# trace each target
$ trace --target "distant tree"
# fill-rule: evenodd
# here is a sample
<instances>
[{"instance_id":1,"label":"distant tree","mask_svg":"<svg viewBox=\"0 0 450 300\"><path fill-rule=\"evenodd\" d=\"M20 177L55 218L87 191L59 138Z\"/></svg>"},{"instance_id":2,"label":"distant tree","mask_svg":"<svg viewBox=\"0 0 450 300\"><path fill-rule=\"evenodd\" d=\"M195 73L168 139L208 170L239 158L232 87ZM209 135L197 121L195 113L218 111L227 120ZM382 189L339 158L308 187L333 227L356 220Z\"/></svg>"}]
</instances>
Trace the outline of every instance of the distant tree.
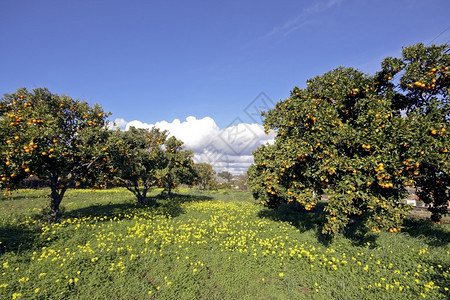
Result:
<instances>
[{"instance_id":1,"label":"distant tree","mask_svg":"<svg viewBox=\"0 0 450 300\"><path fill-rule=\"evenodd\" d=\"M50 186L51 191L50 198L50 205L51 215L54 220L58 219L60 214L60 204L69 186L81 181L87 184L94 184L104 166L104 153L103 146L108 134L105 128L107 116L99 105L92 107L85 102L81 102L64 95L53 94L45 88L38 88L30 92L23 88L12 94L5 94L0 103L0 169L1 187L8 191L16 187L19 181L27 177L38 178Z\"/></svg>"},{"instance_id":2,"label":"distant tree","mask_svg":"<svg viewBox=\"0 0 450 300\"><path fill-rule=\"evenodd\" d=\"M194 169L196 177L196 178L195 182L200 185L201 188L204 189L207 187L215 186L216 185L214 176L216 173L211 165L206 163L198 163L194 164Z\"/></svg>"},{"instance_id":3,"label":"distant tree","mask_svg":"<svg viewBox=\"0 0 450 300\"><path fill-rule=\"evenodd\" d=\"M133 127L126 131L116 131L112 132L106 146L107 150L109 171L109 177L114 181L123 185L136 196L138 203L142 204L146 203L148 189L158 184L158 170L165 169L165 158L164 151L161 147L164 143L167 136L166 131L162 132L158 129L154 128L149 131L145 129L137 129Z\"/></svg>"},{"instance_id":4,"label":"distant tree","mask_svg":"<svg viewBox=\"0 0 450 300\"><path fill-rule=\"evenodd\" d=\"M240 174L242 175L237 175L233 177L235 179L234 183L236 187L240 190L248 190L247 182L248 180L248 175L246 174Z\"/></svg>"},{"instance_id":5,"label":"distant tree","mask_svg":"<svg viewBox=\"0 0 450 300\"><path fill-rule=\"evenodd\" d=\"M173 137L171 137L164 142L164 156L163 163L165 167L159 170L158 171L158 184L167 192L169 196L172 194L172 190L179 184L185 184L192 185L195 179L195 172L193 168L193 151L183 150L184 147L183 142Z\"/></svg>"},{"instance_id":6,"label":"distant tree","mask_svg":"<svg viewBox=\"0 0 450 300\"><path fill-rule=\"evenodd\" d=\"M233 178L233 175L229 172L227 171L224 171L220 172L216 175L218 176L226 180L228 181L226 182L230 182Z\"/></svg>"}]
</instances>

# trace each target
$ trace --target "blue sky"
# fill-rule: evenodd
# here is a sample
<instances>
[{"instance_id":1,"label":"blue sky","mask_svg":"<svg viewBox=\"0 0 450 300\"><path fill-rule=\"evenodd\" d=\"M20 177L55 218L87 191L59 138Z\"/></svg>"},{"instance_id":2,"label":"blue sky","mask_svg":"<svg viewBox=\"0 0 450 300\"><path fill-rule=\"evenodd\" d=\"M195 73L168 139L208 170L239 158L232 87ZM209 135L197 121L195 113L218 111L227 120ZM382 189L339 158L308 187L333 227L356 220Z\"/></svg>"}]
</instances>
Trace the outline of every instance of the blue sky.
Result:
<instances>
[{"instance_id":1,"label":"blue sky","mask_svg":"<svg viewBox=\"0 0 450 300\"><path fill-rule=\"evenodd\" d=\"M100 104L105 110L113 113L111 119L122 118L128 122L135 120L148 124L177 119L184 121L189 115L200 119L210 116L221 129L227 128L237 118L244 122L253 123L243 110L262 92L274 101L286 98L294 86L304 87L307 79L323 73L340 65L357 68L368 73L376 72L382 59L387 56L399 56L402 47L420 42L441 44L450 41L450 0L415 1L411 0L387 1L348 0L250 1L167 1L39 0L0 1L0 94L10 93L21 87L47 87L53 92Z\"/></svg>"}]
</instances>

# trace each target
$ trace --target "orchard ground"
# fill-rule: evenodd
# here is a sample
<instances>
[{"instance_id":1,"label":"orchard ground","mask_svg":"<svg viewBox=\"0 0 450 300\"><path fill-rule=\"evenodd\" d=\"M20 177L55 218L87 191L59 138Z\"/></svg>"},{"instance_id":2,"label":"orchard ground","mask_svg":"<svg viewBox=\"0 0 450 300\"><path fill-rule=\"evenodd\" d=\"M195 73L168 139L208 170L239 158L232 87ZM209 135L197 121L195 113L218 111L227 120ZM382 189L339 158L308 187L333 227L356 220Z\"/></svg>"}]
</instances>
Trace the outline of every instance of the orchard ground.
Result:
<instances>
[{"instance_id":1,"label":"orchard ground","mask_svg":"<svg viewBox=\"0 0 450 300\"><path fill-rule=\"evenodd\" d=\"M104 299L108 297L115 299L420 299L444 299L450 297L450 226L447 218L439 225L423 220L424 211L415 211L406 221L401 233L366 233L354 226L333 238L322 235L320 226L325 222L325 217L321 212L327 202L319 202L314 213L306 213L283 206L276 210L268 210L255 203L250 193L224 190L202 192L195 190L179 189L172 199L158 197L159 190L153 191L148 206L138 205L134 196L124 189L99 190L95 192L88 190L69 190L63 202L63 217L59 223L48 223L45 217L49 190L22 190L0 201L0 299Z\"/></svg>"}]
</instances>

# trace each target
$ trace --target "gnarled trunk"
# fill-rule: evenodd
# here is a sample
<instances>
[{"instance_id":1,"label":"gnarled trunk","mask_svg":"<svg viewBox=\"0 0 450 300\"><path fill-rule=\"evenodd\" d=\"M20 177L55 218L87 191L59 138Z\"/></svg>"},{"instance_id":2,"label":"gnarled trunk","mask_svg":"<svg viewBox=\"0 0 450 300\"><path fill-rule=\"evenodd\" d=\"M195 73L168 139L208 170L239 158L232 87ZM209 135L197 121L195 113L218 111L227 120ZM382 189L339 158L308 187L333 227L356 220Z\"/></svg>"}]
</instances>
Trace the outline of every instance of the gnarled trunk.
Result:
<instances>
[{"instance_id":1,"label":"gnarled trunk","mask_svg":"<svg viewBox=\"0 0 450 300\"><path fill-rule=\"evenodd\" d=\"M146 197L149 186L146 184L144 184L144 187L141 192L141 190L137 181L123 180L122 181L125 185L126 188L135 195L139 204L146 204L147 200L147 197Z\"/></svg>"},{"instance_id":2,"label":"gnarled trunk","mask_svg":"<svg viewBox=\"0 0 450 300\"><path fill-rule=\"evenodd\" d=\"M138 202L138 203L142 204L146 204L147 198L146 200L146 196L147 190L144 190L142 193L138 192L135 194L137 198Z\"/></svg>"}]
</instances>

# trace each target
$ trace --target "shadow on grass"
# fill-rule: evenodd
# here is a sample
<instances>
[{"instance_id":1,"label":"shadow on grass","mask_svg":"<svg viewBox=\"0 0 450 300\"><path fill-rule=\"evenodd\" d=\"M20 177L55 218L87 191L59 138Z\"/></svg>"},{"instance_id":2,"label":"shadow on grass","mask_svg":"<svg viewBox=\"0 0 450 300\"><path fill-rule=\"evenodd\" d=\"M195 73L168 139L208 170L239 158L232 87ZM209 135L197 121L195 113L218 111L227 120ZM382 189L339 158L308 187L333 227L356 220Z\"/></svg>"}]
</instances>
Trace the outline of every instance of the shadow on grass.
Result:
<instances>
[{"instance_id":1,"label":"shadow on grass","mask_svg":"<svg viewBox=\"0 0 450 300\"><path fill-rule=\"evenodd\" d=\"M318 202L318 203L313 211L308 211L301 209L289 204L283 204L277 209L260 211L258 215L263 218L267 218L278 221L288 222L301 231L305 231L314 230L318 241L325 246L327 246L333 241L333 236L322 233L322 228L326 221L326 217L324 213L324 209L328 203L324 202ZM366 245L368 241L374 248L378 236L367 230L362 224L359 219L355 219L344 229L343 234L353 245L358 246Z\"/></svg>"},{"instance_id":2,"label":"shadow on grass","mask_svg":"<svg viewBox=\"0 0 450 300\"><path fill-rule=\"evenodd\" d=\"M18 226L8 225L0 228L0 242L1 240L0 249L0 257L6 252L20 252L32 249L36 245L36 241L39 237L39 232L28 229Z\"/></svg>"},{"instance_id":3,"label":"shadow on grass","mask_svg":"<svg viewBox=\"0 0 450 300\"><path fill-rule=\"evenodd\" d=\"M279 208L270 210L262 210L257 215L262 218L268 218L277 221L287 222L291 224L301 231L305 231L314 230L319 242L326 246L330 244L333 238L331 236L321 233L322 228L326 221L326 218L323 211L326 205L326 202L319 202L314 211L306 211L289 204L282 204ZM444 246L450 244L450 232L428 220L409 218L405 220L403 232L415 238L421 238L424 242L430 246ZM364 220L356 218L344 229L343 233L344 237L350 241L355 246L365 246L368 242L371 247L376 247L376 243L379 235L371 232L364 226Z\"/></svg>"},{"instance_id":4,"label":"shadow on grass","mask_svg":"<svg viewBox=\"0 0 450 300\"><path fill-rule=\"evenodd\" d=\"M405 227L402 231L408 234L412 237L420 238L424 240L424 242L430 246L444 246L450 244L450 232L443 229L443 228L429 220L407 218L404 223Z\"/></svg>"},{"instance_id":5,"label":"shadow on grass","mask_svg":"<svg viewBox=\"0 0 450 300\"><path fill-rule=\"evenodd\" d=\"M343 232L344 237L351 241L354 246L368 246L367 242L371 245L370 248L376 247L376 242L379 235L371 232L364 225L360 219L358 217L352 221L347 226Z\"/></svg>"},{"instance_id":6,"label":"shadow on grass","mask_svg":"<svg viewBox=\"0 0 450 300\"><path fill-rule=\"evenodd\" d=\"M188 202L204 201L211 200L211 197L199 195L188 195L174 194L170 196L159 194L159 195L148 197L146 204L140 204L136 202L121 203L97 204L71 211L63 215L64 218L70 218L75 217L79 218L86 217L116 217L119 219L127 218L127 215L132 213L149 212L172 217L178 216L184 212L181 204Z\"/></svg>"},{"instance_id":7,"label":"shadow on grass","mask_svg":"<svg viewBox=\"0 0 450 300\"><path fill-rule=\"evenodd\" d=\"M315 230L318 241L324 245L328 245L332 242L332 237L321 233L322 227L326 220L325 216L323 211L326 205L326 202L318 202L314 210L312 211L308 211L299 208L294 205L290 204L282 204L279 208L270 210L261 210L258 214L259 217L264 218L268 218L272 220L277 221L287 222L291 224L302 232L311 230Z\"/></svg>"},{"instance_id":8,"label":"shadow on grass","mask_svg":"<svg viewBox=\"0 0 450 300\"><path fill-rule=\"evenodd\" d=\"M0 200L24 200L39 199L47 199L49 198L49 194L48 193L42 194L38 193L32 194L33 193L29 193L25 194L13 194L9 196Z\"/></svg>"},{"instance_id":9,"label":"shadow on grass","mask_svg":"<svg viewBox=\"0 0 450 300\"><path fill-rule=\"evenodd\" d=\"M110 218L125 219L140 213L150 212L154 214L175 217L183 213L182 204L187 202L206 201L214 198L200 195L179 195L175 194L170 197L159 195L147 198L147 204L141 205L136 202L120 203L96 204L64 213L64 206L61 207L62 215L62 219L73 218L95 217L99 218L106 217L104 221L108 221ZM0 228L0 257L7 252L16 252L30 250L36 245L41 233L39 229L41 225L50 222L48 210L44 209L33 217L37 222L34 227L27 228L23 226L19 226L7 225Z\"/></svg>"},{"instance_id":10,"label":"shadow on grass","mask_svg":"<svg viewBox=\"0 0 450 300\"><path fill-rule=\"evenodd\" d=\"M128 213L130 213L136 209L143 208L147 207L149 205L139 205L135 203L110 203L106 204L95 204L90 206L72 210L61 215L64 218L72 218L95 217L105 217L103 216L112 217L122 217Z\"/></svg>"}]
</instances>

